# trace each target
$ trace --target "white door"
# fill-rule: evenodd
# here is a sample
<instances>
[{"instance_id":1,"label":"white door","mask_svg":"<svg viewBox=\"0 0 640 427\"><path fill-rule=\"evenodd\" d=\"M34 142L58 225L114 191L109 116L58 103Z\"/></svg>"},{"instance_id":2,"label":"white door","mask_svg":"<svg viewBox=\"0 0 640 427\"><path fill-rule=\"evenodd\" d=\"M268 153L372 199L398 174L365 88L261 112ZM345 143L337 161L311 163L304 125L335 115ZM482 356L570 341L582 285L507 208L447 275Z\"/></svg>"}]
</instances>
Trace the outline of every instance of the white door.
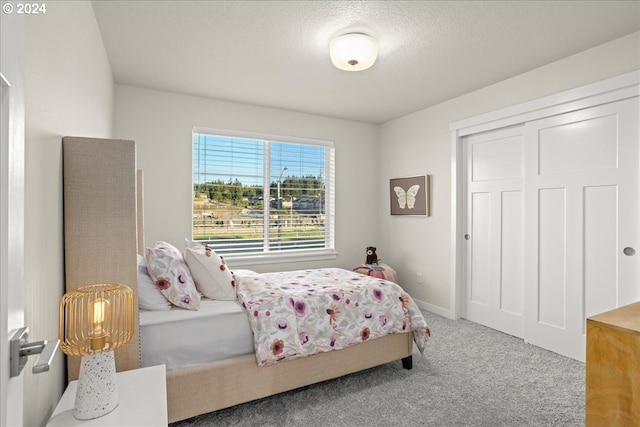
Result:
<instances>
[{"instance_id":1,"label":"white door","mask_svg":"<svg viewBox=\"0 0 640 427\"><path fill-rule=\"evenodd\" d=\"M23 280L24 206L24 96L22 84L24 75L20 60L23 56L23 46L24 38L22 18L14 14L10 15L1 13L0 86L1 107L0 112L0 355L2 368L0 374L0 426L22 426L23 412L23 375L9 378L9 332L24 325L22 288Z\"/></svg>"},{"instance_id":2,"label":"white door","mask_svg":"<svg viewBox=\"0 0 640 427\"><path fill-rule=\"evenodd\" d=\"M465 228L465 263L466 285L463 293L466 310L465 318L519 337L523 337L524 228L524 130L522 125L512 128L491 131L466 137L463 143L463 154L465 161L465 212L467 212Z\"/></svg>"},{"instance_id":3,"label":"white door","mask_svg":"<svg viewBox=\"0 0 640 427\"><path fill-rule=\"evenodd\" d=\"M11 99L12 91L7 80L0 74L1 95L2 101L0 124L1 143L0 154L0 272L0 319L1 325L0 349L2 356L1 388L2 394L0 426L22 426L23 375L12 378L9 377L9 346L10 332L24 325L23 306L23 299L21 290L22 276L22 266L15 264L17 252L11 253L17 249L16 245L21 247L22 243L15 240L23 238L15 234L22 232L22 227L16 221L13 209L15 205L15 199L9 183L11 175L15 171L11 159L12 151L16 145L15 141L10 140L15 136L11 130L13 124L11 120L13 116L11 108ZM18 207L17 212L23 212Z\"/></svg>"},{"instance_id":4,"label":"white door","mask_svg":"<svg viewBox=\"0 0 640 427\"><path fill-rule=\"evenodd\" d=\"M579 360L585 361L586 317L637 301L640 296L639 254L625 255L625 248L639 249L638 207L639 181L638 171L639 155L639 102L637 97L626 100L526 123L525 173L526 177L526 247L525 338L531 343Z\"/></svg>"},{"instance_id":5,"label":"white door","mask_svg":"<svg viewBox=\"0 0 640 427\"><path fill-rule=\"evenodd\" d=\"M639 97L529 122L523 125L464 136L463 147L465 195L464 241L463 286L464 318L522 338L531 343L584 362L586 341L585 328L587 317L637 301L640 297L639 250L639 166L640 124Z\"/></svg>"}]
</instances>

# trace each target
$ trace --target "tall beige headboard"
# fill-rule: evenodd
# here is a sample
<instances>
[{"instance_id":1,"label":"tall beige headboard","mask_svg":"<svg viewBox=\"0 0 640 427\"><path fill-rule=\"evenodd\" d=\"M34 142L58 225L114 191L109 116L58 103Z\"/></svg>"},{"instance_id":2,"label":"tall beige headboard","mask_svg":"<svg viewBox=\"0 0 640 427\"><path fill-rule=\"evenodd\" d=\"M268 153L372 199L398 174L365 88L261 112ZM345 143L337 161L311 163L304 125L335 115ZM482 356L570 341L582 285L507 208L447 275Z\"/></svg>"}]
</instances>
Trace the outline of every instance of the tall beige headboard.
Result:
<instances>
[{"instance_id":1,"label":"tall beige headboard","mask_svg":"<svg viewBox=\"0 0 640 427\"><path fill-rule=\"evenodd\" d=\"M98 283L117 283L132 287L136 296L134 318L138 319L137 288L137 270L136 255L138 251L137 220L137 197L136 146L134 141L71 137L63 137L64 199L64 233L66 290L70 291L84 285ZM116 371L140 368L140 356L138 323L135 322L135 334L129 343L116 351ZM68 377L70 381L77 378L80 358L68 356Z\"/></svg>"},{"instance_id":2,"label":"tall beige headboard","mask_svg":"<svg viewBox=\"0 0 640 427\"><path fill-rule=\"evenodd\" d=\"M137 217L137 253L144 256L145 247L144 236L144 201L143 178L143 174L142 170L136 170L136 195Z\"/></svg>"}]
</instances>

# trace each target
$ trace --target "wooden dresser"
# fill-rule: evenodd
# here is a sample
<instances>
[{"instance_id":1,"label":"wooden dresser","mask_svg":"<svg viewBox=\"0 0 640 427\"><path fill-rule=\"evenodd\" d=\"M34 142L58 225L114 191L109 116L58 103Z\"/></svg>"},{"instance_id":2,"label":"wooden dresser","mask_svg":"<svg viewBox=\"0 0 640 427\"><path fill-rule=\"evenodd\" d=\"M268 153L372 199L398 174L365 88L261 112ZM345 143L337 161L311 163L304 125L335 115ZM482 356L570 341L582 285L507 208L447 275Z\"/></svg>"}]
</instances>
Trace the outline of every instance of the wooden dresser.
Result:
<instances>
[{"instance_id":1,"label":"wooden dresser","mask_svg":"<svg viewBox=\"0 0 640 427\"><path fill-rule=\"evenodd\" d=\"M640 302L587 318L586 388L586 427L607 426L640 426Z\"/></svg>"}]
</instances>

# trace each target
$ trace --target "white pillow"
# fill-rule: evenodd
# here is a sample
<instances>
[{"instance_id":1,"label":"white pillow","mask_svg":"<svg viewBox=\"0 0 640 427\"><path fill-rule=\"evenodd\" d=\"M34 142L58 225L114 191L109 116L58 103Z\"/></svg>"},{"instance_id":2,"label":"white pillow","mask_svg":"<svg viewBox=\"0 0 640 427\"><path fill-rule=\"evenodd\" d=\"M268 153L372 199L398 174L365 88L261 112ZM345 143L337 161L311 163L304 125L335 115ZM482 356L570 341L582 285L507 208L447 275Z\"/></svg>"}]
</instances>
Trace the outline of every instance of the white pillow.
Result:
<instances>
[{"instance_id":1,"label":"white pillow","mask_svg":"<svg viewBox=\"0 0 640 427\"><path fill-rule=\"evenodd\" d=\"M161 292L155 285L148 272L146 260L141 255L137 255L138 281L138 300L140 309L149 310L170 310L171 305Z\"/></svg>"},{"instance_id":2,"label":"white pillow","mask_svg":"<svg viewBox=\"0 0 640 427\"><path fill-rule=\"evenodd\" d=\"M159 240L153 247L146 247L146 258L148 272L155 284L168 301L179 307L192 310L198 310L200 306L200 295L196 288L188 268L179 250L170 244Z\"/></svg>"},{"instance_id":3,"label":"white pillow","mask_svg":"<svg viewBox=\"0 0 640 427\"><path fill-rule=\"evenodd\" d=\"M197 288L205 297L216 300L236 300L236 284L233 274L226 265L223 258L217 254L208 245L195 244L190 247L187 239L187 247L184 254L185 261L191 273Z\"/></svg>"}]
</instances>

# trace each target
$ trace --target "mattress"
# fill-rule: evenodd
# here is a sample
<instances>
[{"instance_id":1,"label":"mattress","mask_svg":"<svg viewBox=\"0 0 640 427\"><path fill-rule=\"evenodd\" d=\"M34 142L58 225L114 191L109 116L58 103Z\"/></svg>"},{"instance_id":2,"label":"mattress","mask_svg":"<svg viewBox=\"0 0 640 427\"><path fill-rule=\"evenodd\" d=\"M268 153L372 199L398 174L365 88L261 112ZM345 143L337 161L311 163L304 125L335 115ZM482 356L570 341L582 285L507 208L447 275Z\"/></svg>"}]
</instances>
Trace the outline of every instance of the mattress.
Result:
<instances>
[{"instance_id":1,"label":"mattress","mask_svg":"<svg viewBox=\"0 0 640 427\"><path fill-rule=\"evenodd\" d=\"M199 311L188 310L175 307L167 311L154 311L140 310L140 326L141 360L142 367L164 364L168 371L194 365L216 361L248 354L254 354L253 336L246 312L237 301L215 301L203 297Z\"/></svg>"}]
</instances>

